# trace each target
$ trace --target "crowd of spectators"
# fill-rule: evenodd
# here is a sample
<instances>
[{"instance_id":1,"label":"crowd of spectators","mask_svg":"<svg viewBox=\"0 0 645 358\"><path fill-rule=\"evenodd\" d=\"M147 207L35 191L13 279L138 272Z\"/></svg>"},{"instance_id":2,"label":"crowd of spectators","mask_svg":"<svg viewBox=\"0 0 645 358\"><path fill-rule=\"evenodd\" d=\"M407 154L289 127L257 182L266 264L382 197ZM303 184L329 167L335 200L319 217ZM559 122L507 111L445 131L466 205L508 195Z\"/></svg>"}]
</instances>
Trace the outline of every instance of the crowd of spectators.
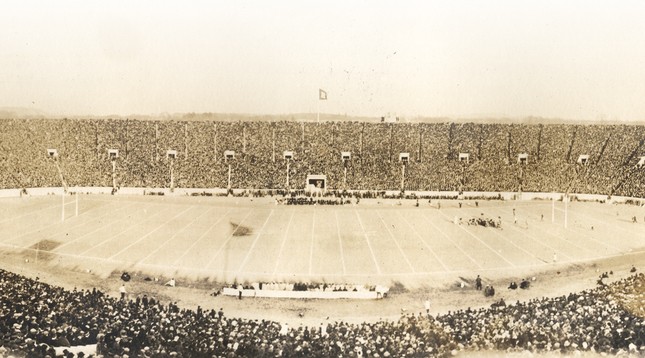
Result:
<instances>
[{"instance_id":1,"label":"crowd of spectators","mask_svg":"<svg viewBox=\"0 0 645 358\"><path fill-rule=\"evenodd\" d=\"M7 188L61 186L61 174L69 186L113 186L113 173L118 187L151 187L227 188L230 179L232 188L284 190L303 187L307 174L326 174L329 188L360 190L399 190L567 192L644 197L643 171L636 167L639 158L645 154L645 127L636 125L495 124L322 122L318 123L259 120L252 121L130 120L31 119L27 120L3 120L0 163L0 187ZM55 160L47 155L47 149L57 149L58 155ZM404 169L399 153L410 153ZM108 149L118 149L118 157L110 158ZM577 161L582 154L590 156L584 164ZM350 159L342 159L341 152L351 152ZM522 153L529 155L524 163L517 158ZM285 159L284 151L293 152L293 158ZM225 157L224 150L234 151L233 157ZM468 153L468 158L460 158L459 153Z\"/></svg>"},{"instance_id":2,"label":"crowd of spectators","mask_svg":"<svg viewBox=\"0 0 645 358\"><path fill-rule=\"evenodd\" d=\"M0 269L0 356L31 357L54 356L53 347L95 344L97 355L115 357L240 357L336 357L340 356L397 357L445 356L460 350L476 351L485 350L574 353L584 351L615 354L620 352L645 353L645 323L642 303L645 296L645 274L637 273L616 282L580 292L552 298L540 298L512 304L493 304L490 308L464 309L433 316L426 313L405 313L396 321L380 320L374 323L352 324L340 321L330 322L317 327L289 327L276 322L257 319L251 320L227 317L222 310L182 309L175 303L164 303L150 299L133 300L113 298L97 290L67 290Z\"/></svg>"},{"instance_id":3,"label":"crowd of spectators","mask_svg":"<svg viewBox=\"0 0 645 358\"><path fill-rule=\"evenodd\" d=\"M554 298L540 298L514 304L485 309L471 309L461 310L438 316L436 321L468 349L526 350L539 352L554 351L564 353L572 353L576 351L593 351L601 353L616 353L620 351L645 354L645 322L642 311L635 315L624 309L625 297L630 296L641 302L645 294L645 276L641 273L615 283L601 286L597 288Z\"/></svg>"}]
</instances>

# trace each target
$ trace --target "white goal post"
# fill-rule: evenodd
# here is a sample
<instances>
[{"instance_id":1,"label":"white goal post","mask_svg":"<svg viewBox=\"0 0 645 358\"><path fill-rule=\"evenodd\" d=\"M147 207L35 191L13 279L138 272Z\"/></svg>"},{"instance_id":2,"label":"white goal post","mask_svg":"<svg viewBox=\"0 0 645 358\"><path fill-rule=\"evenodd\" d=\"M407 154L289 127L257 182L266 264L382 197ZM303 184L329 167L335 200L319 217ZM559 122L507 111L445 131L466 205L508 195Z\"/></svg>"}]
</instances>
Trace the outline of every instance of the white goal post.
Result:
<instances>
[{"instance_id":1,"label":"white goal post","mask_svg":"<svg viewBox=\"0 0 645 358\"><path fill-rule=\"evenodd\" d=\"M66 217L65 210L66 205L74 205L74 215L76 218L79 214L79 195L77 191L73 192L74 197L73 202L66 202L65 198L67 194L65 191L62 191L61 196L62 200L61 207L61 222L64 222Z\"/></svg>"}]
</instances>

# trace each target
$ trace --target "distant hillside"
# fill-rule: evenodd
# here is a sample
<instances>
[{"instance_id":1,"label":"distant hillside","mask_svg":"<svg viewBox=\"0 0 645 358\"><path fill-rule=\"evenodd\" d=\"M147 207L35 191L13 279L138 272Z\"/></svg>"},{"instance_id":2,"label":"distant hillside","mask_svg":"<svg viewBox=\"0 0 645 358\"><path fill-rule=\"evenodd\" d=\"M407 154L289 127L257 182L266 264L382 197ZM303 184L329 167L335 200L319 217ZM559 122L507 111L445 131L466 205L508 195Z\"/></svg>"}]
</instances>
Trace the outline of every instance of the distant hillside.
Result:
<instances>
[{"instance_id":1,"label":"distant hillside","mask_svg":"<svg viewBox=\"0 0 645 358\"><path fill-rule=\"evenodd\" d=\"M645 120L638 121L596 120L575 120L567 119L535 117L513 118L500 116L480 117L426 117L418 116L416 117L400 117L399 123L444 123L448 122L459 123L489 123L512 124L568 124L591 125L597 124L608 125L645 125ZM149 115L138 115L128 116L127 118L134 118L144 120L161 120L165 119L174 120L215 121L283 121L316 122L317 118L317 114L313 113L302 113L271 115L265 115L230 113L179 113L175 114ZM381 122L381 117L352 116L337 114L320 113L320 121L353 122Z\"/></svg>"},{"instance_id":2,"label":"distant hillside","mask_svg":"<svg viewBox=\"0 0 645 358\"><path fill-rule=\"evenodd\" d=\"M20 107L0 107L0 119L43 118L98 119L120 119L157 120L211 121L233 122L242 121L282 121L317 122L317 113L301 113L268 115L233 113L185 113L133 114L125 116L121 115L71 115L67 116L59 115L52 115L39 110ZM469 117L425 117L421 116L401 117L399 123L473 123L528 124L568 124L591 125L597 124L608 125L645 125L645 119L636 121L600 120L577 120L554 118L530 117L516 118L501 116L475 116ZM320 121L353 122L381 122L381 117L354 116L320 113Z\"/></svg>"},{"instance_id":3,"label":"distant hillside","mask_svg":"<svg viewBox=\"0 0 645 358\"><path fill-rule=\"evenodd\" d=\"M38 109L27 108L23 107L0 107L0 118L7 119L37 118L46 118L50 117L48 114Z\"/></svg>"}]
</instances>

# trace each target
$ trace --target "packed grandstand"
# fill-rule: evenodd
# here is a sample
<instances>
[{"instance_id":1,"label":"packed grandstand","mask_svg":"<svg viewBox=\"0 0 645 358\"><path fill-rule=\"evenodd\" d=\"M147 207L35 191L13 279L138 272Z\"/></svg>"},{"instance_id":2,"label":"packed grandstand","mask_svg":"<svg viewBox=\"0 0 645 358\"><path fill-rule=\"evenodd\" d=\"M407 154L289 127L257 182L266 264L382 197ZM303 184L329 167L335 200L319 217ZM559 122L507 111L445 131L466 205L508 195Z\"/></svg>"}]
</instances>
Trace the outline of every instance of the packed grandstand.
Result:
<instances>
[{"instance_id":1,"label":"packed grandstand","mask_svg":"<svg viewBox=\"0 0 645 358\"><path fill-rule=\"evenodd\" d=\"M3 121L0 136L0 188L61 187L61 179L70 186L170 188L172 167L175 188L227 188L229 171L231 166L231 188L283 190L302 187L308 174L326 174L329 188L355 190L456 191L517 192L563 192L645 197L645 175L639 164L645 154L645 127L636 125L498 124L325 122L268 121L142 120L23 119ZM293 154L289 164L290 185L287 189L285 150ZM400 153L408 153L403 183ZM342 160L342 152L350 153L349 160ZM229 160L224 155L225 150L233 153ZM56 165L50 160L53 152L56 156ZM172 161L168 157L169 150L175 155ZM116 158L114 168L109 158Z\"/></svg>"},{"instance_id":2,"label":"packed grandstand","mask_svg":"<svg viewBox=\"0 0 645 358\"><path fill-rule=\"evenodd\" d=\"M167 188L173 186L184 188L227 188L230 167L232 188L281 191L302 188L308 174L326 174L329 188L348 190L460 191L585 193L645 198L645 171L639 163L645 155L645 127L633 125L495 124L326 122L210 121L23 119L3 120L0 135L0 188L17 189L69 186ZM570 353L581 352L645 354L645 307L631 304L645 301L645 274L637 273L607 285L559 297L536 299L487 308L456 310L439 316L403 314L399 320L356 324L339 321L316 327L288 328L272 320L235 318L214 310L182 309L168 302L120 299L96 290L68 290L0 269L0 356L37 357L61 355L61 347L92 345L96 356L141 357L404 357L448 356L464 350L473 351L486 350ZM291 186L287 185L285 151L294 152L288 163ZM399 153L409 153L409 159L401 163ZM342 152L352 153L345 161ZM402 166L406 168L402 185Z\"/></svg>"}]
</instances>

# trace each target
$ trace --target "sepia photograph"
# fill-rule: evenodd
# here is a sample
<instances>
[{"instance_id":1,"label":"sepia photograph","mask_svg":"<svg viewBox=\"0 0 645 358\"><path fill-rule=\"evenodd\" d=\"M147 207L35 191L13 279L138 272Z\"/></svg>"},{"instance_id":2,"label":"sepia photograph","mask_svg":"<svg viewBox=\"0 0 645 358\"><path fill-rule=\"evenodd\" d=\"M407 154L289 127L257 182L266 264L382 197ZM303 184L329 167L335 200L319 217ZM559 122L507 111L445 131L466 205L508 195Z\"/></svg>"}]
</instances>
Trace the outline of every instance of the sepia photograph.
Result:
<instances>
[{"instance_id":1,"label":"sepia photograph","mask_svg":"<svg viewBox=\"0 0 645 358\"><path fill-rule=\"evenodd\" d=\"M0 358L380 357L645 357L645 1L406 1L370 0L183 1L7 0L0 7Z\"/></svg>"}]
</instances>

